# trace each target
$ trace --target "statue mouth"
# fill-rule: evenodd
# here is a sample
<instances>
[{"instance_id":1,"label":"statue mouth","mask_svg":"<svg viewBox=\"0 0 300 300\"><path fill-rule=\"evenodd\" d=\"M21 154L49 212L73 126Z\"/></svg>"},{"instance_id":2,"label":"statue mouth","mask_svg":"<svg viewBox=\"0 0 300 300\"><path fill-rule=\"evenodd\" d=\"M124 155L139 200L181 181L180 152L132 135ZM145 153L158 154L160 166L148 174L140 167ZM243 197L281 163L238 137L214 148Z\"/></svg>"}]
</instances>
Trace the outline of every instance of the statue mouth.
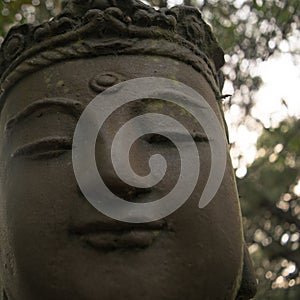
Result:
<instances>
[{"instance_id":1,"label":"statue mouth","mask_svg":"<svg viewBox=\"0 0 300 300\"><path fill-rule=\"evenodd\" d=\"M143 224L134 224L118 222L118 221L92 223L81 226L76 226L70 229L69 233L78 238L85 244L97 250L107 251L111 251L119 249L142 249L150 247L159 237L162 232L170 230L169 229L165 220L162 220Z\"/></svg>"}]
</instances>

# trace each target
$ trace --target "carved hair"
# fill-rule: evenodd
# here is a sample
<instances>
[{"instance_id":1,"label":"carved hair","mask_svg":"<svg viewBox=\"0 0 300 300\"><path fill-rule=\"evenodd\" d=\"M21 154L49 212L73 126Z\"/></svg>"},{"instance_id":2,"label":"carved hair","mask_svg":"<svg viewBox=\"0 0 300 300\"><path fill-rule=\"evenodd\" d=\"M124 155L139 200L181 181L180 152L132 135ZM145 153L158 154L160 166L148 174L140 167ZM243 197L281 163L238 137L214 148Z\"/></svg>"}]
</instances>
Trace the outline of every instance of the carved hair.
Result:
<instances>
[{"instance_id":1,"label":"carved hair","mask_svg":"<svg viewBox=\"0 0 300 300\"><path fill-rule=\"evenodd\" d=\"M224 54L214 37L210 28L202 19L200 11L194 7L179 6L169 9L165 8L156 10L136 0L64 0L63 5L63 10L58 16L49 21L36 26L27 24L12 28L4 41L0 50L0 96L10 87L27 74L63 60L104 55L137 54L145 54L165 56L177 59L191 65L207 79L216 95L219 99L222 84L219 79L219 70L224 63Z\"/></svg>"}]
</instances>

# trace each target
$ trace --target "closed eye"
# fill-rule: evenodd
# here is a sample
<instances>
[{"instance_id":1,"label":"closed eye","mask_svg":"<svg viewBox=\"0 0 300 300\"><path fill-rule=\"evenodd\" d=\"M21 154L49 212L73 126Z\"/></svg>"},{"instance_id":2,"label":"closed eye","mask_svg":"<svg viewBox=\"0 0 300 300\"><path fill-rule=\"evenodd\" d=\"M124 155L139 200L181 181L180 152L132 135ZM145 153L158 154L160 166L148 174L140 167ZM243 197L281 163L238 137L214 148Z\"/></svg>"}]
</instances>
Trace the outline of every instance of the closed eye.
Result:
<instances>
[{"instance_id":1,"label":"closed eye","mask_svg":"<svg viewBox=\"0 0 300 300\"><path fill-rule=\"evenodd\" d=\"M180 133L176 133L172 132L173 137L177 139L178 141L183 143L186 142L190 142L190 138L191 136L195 143L209 143L209 140L207 136L201 133L191 133L190 136ZM150 144L168 144L172 143L171 140L162 134L149 134L144 137L144 139Z\"/></svg>"},{"instance_id":2,"label":"closed eye","mask_svg":"<svg viewBox=\"0 0 300 300\"><path fill-rule=\"evenodd\" d=\"M41 139L31 143L25 145L17 149L11 156L12 158L24 156L34 159L45 159L50 158L57 157L61 155L67 151L72 150L72 139L67 137L53 137Z\"/></svg>"}]
</instances>

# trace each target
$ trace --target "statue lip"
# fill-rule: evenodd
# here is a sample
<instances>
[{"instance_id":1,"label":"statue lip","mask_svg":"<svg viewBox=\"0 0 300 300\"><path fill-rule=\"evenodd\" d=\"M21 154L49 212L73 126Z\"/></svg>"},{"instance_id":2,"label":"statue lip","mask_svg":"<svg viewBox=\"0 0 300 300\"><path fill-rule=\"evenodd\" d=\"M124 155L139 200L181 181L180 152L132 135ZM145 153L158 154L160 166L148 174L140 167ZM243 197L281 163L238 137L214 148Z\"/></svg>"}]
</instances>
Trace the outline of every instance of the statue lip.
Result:
<instances>
[{"instance_id":1,"label":"statue lip","mask_svg":"<svg viewBox=\"0 0 300 300\"><path fill-rule=\"evenodd\" d=\"M99 233L112 232L121 233L126 231L137 230L145 231L150 230L161 230L167 227L167 223L164 219L157 221L146 223L134 224L136 223L126 223L114 220L109 219L104 221L99 221L88 223L81 225L74 225L70 230L71 233L78 235L92 234Z\"/></svg>"},{"instance_id":2,"label":"statue lip","mask_svg":"<svg viewBox=\"0 0 300 300\"><path fill-rule=\"evenodd\" d=\"M100 250L132 249L137 248L146 248L152 245L162 232L169 229L165 220L155 221L155 222L139 224L124 223L117 221L94 222L82 225L83 226L75 226L70 229L70 234L77 236L79 239L93 248Z\"/></svg>"}]
</instances>

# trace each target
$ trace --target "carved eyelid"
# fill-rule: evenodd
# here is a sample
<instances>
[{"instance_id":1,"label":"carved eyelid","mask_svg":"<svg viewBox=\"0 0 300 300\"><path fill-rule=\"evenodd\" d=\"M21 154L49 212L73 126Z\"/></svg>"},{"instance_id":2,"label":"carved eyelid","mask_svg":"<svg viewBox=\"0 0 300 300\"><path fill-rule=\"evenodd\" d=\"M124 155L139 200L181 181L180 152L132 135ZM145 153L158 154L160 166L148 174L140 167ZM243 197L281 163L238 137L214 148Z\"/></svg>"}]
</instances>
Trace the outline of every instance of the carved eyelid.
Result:
<instances>
[{"instance_id":1,"label":"carved eyelid","mask_svg":"<svg viewBox=\"0 0 300 300\"><path fill-rule=\"evenodd\" d=\"M151 144L160 143L162 143L170 140L162 134L149 134L147 138L145 138L146 141ZM193 137L194 142L206 143L210 143L209 142L210 139L204 134L200 132L194 132L192 133L191 134L192 139ZM183 143L185 141L187 136L183 134L174 132L171 133L177 135L182 138Z\"/></svg>"},{"instance_id":2,"label":"carved eyelid","mask_svg":"<svg viewBox=\"0 0 300 300\"><path fill-rule=\"evenodd\" d=\"M32 142L18 148L11 156L13 158L23 156L31 156L47 154L54 154L58 152L63 152L68 150L72 150L72 138L66 137L52 137L48 138L45 138Z\"/></svg>"}]
</instances>

